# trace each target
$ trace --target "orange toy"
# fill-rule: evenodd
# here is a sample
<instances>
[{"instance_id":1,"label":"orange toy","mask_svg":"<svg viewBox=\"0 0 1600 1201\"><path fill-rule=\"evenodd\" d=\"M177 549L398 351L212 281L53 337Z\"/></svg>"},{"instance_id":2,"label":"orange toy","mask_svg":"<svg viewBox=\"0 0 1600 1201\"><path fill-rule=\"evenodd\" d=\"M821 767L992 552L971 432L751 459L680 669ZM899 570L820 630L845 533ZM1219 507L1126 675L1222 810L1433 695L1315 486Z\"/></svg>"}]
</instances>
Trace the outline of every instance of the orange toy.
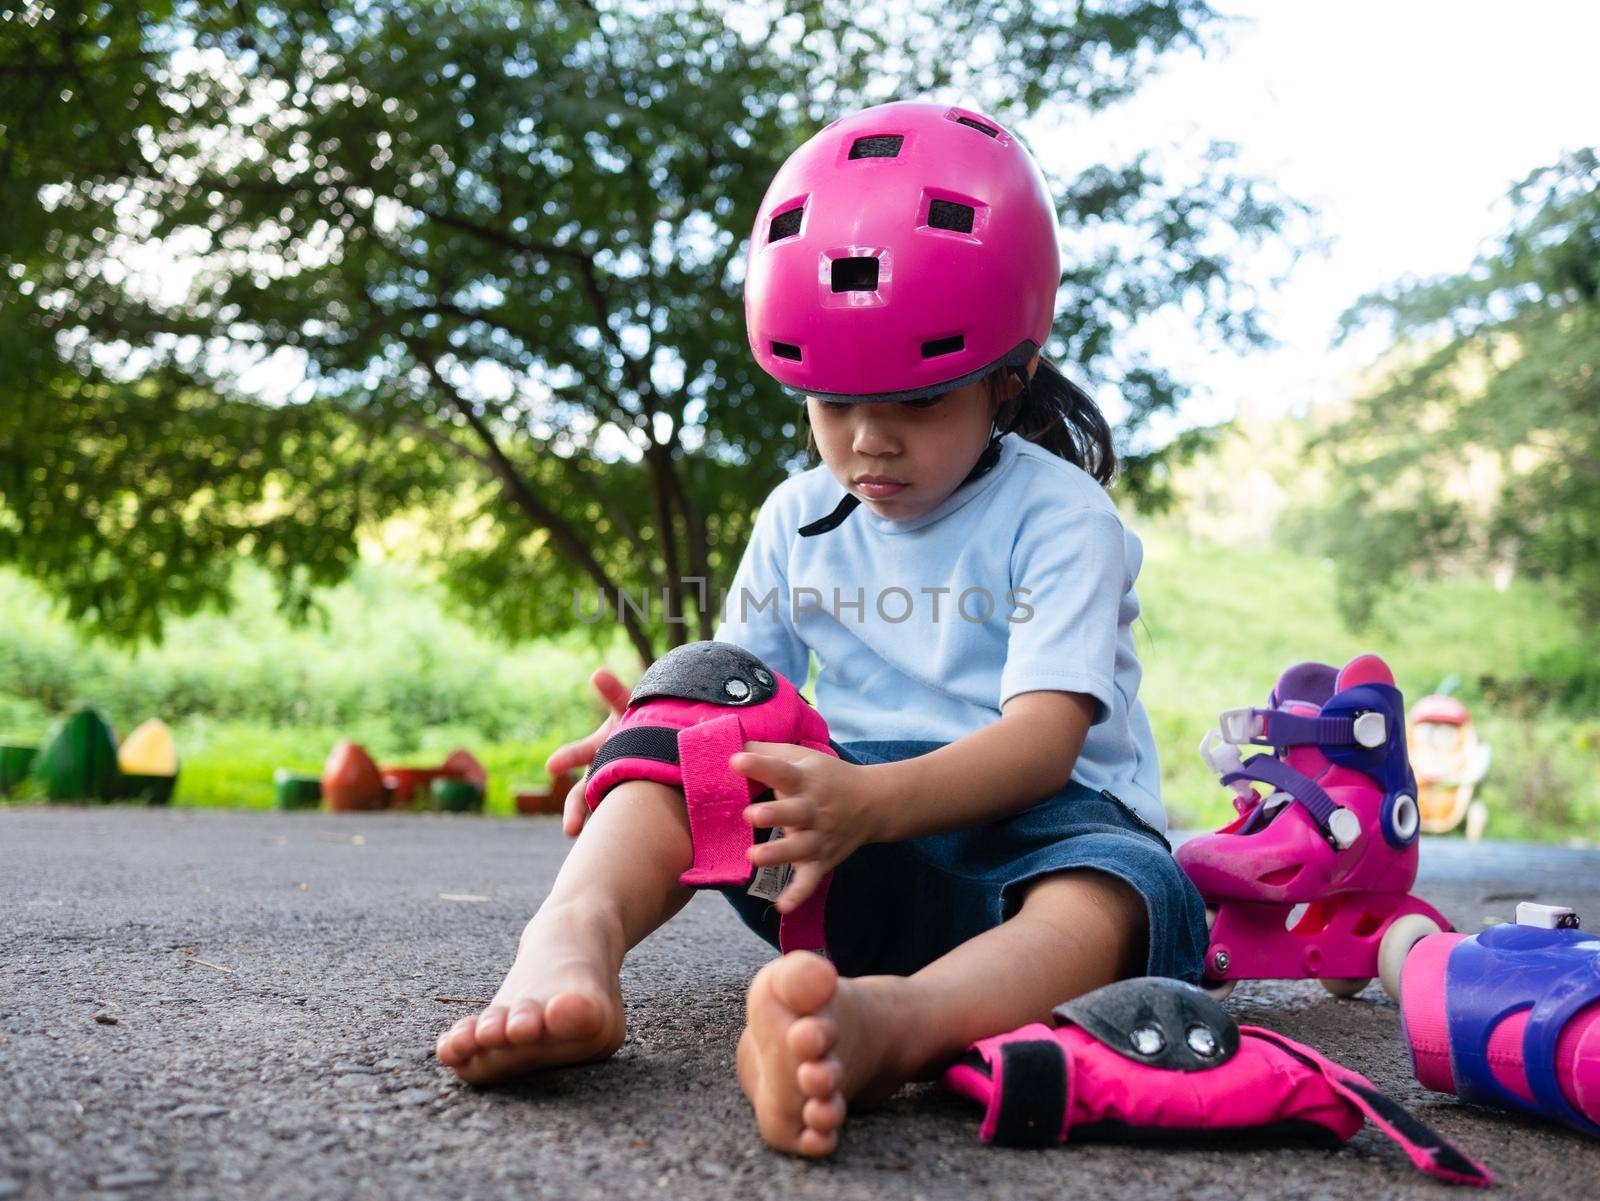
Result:
<instances>
[{"instance_id":1,"label":"orange toy","mask_svg":"<svg viewBox=\"0 0 1600 1201\"><path fill-rule=\"evenodd\" d=\"M1483 801L1474 797L1474 790L1487 772L1492 750L1479 741L1465 705L1453 697L1433 694L1417 701L1407 716L1407 738L1411 764L1416 775L1421 826L1428 833L1443 833L1454 829L1464 821L1468 840L1481 839L1486 824L1488 811Z\"/></svg>"},{"instance_id":2,"label":"orange toy","mask_svg":"<svg viewBox=\"0 0 1600 1201\"><path fill-rule=\"evenodd\" d=\"M563 811L565 799L576 781L573 773L563 773L553 778L548 786L518 790L513 794L517 813L524 816L541 815L560 815Z\"/></svg>"},{"instance_id":3,"label":"orange toy","mask_svg":"<svg viewBox=\"0 0 1600 1201\"><path fill-rule=\"evenodd\" d=\"M328 809L336 811L369 810L383 808L386 802L386 794L383 780L377 765L363 747L347 738L336 743L325 763L322 779L323 796Z\"/></svg>"}]
</instances>

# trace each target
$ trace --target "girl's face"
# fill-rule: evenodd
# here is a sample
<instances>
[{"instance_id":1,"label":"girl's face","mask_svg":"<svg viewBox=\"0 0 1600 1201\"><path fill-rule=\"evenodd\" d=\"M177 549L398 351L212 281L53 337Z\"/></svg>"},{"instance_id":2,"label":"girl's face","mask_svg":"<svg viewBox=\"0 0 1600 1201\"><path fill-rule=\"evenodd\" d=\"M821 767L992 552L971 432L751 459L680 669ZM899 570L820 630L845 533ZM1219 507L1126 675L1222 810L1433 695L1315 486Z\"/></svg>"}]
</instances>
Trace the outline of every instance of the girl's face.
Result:
<instances>
[{"instance_id":1,"label":"girl's face","mask_svg":"<svg viewBox=\"0 0 1600 1201\"><path fill-rule=\"evenodd\" d=\"M911 520L935 508L961 484L984 450L1000 400L982 378L939 395L903 401L837 402L806 397L810 424L820 456L842 486L880 516L895 520Z\"/></svg>"}]
</instances>

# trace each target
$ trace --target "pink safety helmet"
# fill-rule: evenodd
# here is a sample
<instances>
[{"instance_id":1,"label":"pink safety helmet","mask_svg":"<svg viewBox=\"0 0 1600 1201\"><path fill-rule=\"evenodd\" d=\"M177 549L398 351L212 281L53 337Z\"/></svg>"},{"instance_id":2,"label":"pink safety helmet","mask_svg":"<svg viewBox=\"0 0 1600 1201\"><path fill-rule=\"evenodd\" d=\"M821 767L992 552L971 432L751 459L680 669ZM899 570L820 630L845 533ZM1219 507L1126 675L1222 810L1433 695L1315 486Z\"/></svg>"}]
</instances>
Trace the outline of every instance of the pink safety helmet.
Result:
<instances>
[{"instance_id":1,"label":"pink safety helmet","mask_svg":"<svg viewBox=\"0 0 1600 1201\"><path fill-rule=\"evenodd\" d=\"M757 212L745 284L747 334L759 366L793 392L857 400L889 400L947 390L1006 366L1024 367L1045 344L1052 324L1060 271L1055 208L1040 170L1020 141L996 121L969 109L922 102L895 102L872 107L832 122L793 153L774 177Z\"/></svg>"}]
</instances>

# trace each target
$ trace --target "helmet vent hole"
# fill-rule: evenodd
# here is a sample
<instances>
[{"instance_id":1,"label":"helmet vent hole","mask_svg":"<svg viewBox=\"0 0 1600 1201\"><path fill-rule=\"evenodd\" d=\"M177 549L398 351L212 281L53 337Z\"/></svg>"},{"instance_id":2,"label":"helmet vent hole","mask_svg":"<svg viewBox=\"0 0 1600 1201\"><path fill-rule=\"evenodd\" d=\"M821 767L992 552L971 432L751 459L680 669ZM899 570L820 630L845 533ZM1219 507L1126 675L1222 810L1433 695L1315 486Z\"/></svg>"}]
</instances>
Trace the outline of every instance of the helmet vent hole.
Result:
<instances>
[{"instance_id":1,"label":"helmet vent hole","mask_svg":"<svg viewBox=\"0 0 1600 1201\"><path fill-rule=\"evenodd\" d=\"M779 341L771 341L771 354L776 357L798 362L803 358L799 346Z\"/></svg>"},{"instance_id":2,"label":"helmet vent hole","mask_svg":"<svg viewBox=\"0 0 1600 1201\"><path fill-rule=\"evenodd\" d=\"M795 208L779 214L772 219L769 230L769 242L775 241L794 236L799 233L803 214L803 208Z\"/></svg>"},{"instance_id":3,"label":"helmet vent hole","mask_svg":"<svg viewBox=\"0 0 1600 1201\"><path fill-rule=\"evenodd\" d=\"M831 267L831 291L836 293L877 290L879 278L879 260L875 257L851 257L832 260Z\"/></svg>"},{"instance_id":4,"label":"helmet vent hole","mask_svg":"<svg viewBox=\"0 0 1600 1201\"><path fill-rule=\"evenodd\" d=\"M922 344L921 353L923 358L932 358L964 350L964 338L961 334L949 337L926 341Z\"/></svg>"},{"instance_id":5,"label":"helmet vent hole","mask_svg":"<svg viewBox=\"0 0 1600 1201\"><path fill-rule=\"evenodd\" d=\"M992 138L998 138L998 130L990 126L971 118L962 116L955 118L957 122L974 129Z\"/></svg>"},{"instance_id":6,"label":"helmet vent hole","mask_svg":"<svg viewBox=\"0 0 1600 1201\"><path fill-rule=\"evenodd\" d=\"M872 158L893 158L898 156L904 141L904 135L873 135L858 138L852 143L848 156L850 160Z\"/></svg>"},{"instance_id":7,"label":"helmet vent hole","mask_svg":"<svg viewBox=\"0 0 1600 1201\"><path fill-rule=\"evenodd\" d=\"M971 206L934 198L930 205L927 224L931 227L967 233L972 232L976 210Z\"/></svg>"}]
</instances>

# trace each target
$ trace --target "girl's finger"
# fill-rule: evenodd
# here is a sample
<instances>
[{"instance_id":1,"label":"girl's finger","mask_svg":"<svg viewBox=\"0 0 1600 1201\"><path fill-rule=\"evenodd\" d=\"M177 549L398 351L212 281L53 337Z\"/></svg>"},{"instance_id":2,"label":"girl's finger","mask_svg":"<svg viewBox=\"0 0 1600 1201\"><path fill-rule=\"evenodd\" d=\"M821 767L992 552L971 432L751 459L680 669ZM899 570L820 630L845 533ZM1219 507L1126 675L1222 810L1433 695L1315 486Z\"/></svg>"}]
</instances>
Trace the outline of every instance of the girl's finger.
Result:
<instances>
[{"instance_id":1,"label":"girl's finger","mask_svg":"<svg viewBox=\"0 0 1600 1201\"><path fill-rule=\"evenodd\" d=\"M571 743L565 744L552 753L546 762L546 770L553 776L580 766L587 766L592 763L600 746L611 731L607 728L603 727L590 735Z\"/></svg>"},{"instance_id":2,"label":"girl's finger","mask_svg":"<svg viewBox=\"0 0 1600 1201\"><path fill-rule=\"evenodd\" d=\"M744 751L792 762L797 762L815 753L808 748L801 747L791 743L781 743L757 741L746 741L743 746Z\"/></svg>"},{"instance_id":3,"label":"girl's finger","mask_svg":"<svg viewBox=\"0 0 1600 1201\"><path fill-rule=\"evenodd\" d=\"M580 781L568 791L563 810L563 832L569 837L577 837L586 821L589 811L584 797L585 785L584 781Z\"/></svg>"},{"instance_id":4,"label":"girl's finger","mask_svg":"<svg viewBox=\"0 0 1600 1201\"><path fill-rule=\"evenodd\" d=\"M738 752L729 758L730 769L786 794L799 790L802 774L794 764L771 756L746 752Z\"/></svg>"},{"instance_id":5,"label":"girl's finger","mask_svg":"<svg viewBox=\"0 0 1600 1201\"><path fill-rule=\"evenodd\" d=\"M820 849L820 839L814 832L801 830L793 833L786 832L783 838L770 840L752 847L747 856L753 865L763 867L786 863L796 863L804 860L815 859Z\"/></svg>"},{"instance_id":6,"label":"girl's finger","mask_svg":"<svg viewBox=\"0 0 1600 1201\"><path fill-rule=\"evenodd\" d=\"M782 892L775 903L780 913L786 915L795 911L815 890L825 873L820 863L814 859L797 863L794 867L789 885Z\"/></svg>"},{"instance_id":7,"label":"girl's finger","mask_svg":"<svg viewBox=\"0 0 1600 1201\"><path fill-rule=\"evenodd\" d=\"M622 683L616 675L607 669L601 668L596 671L591 678L591 682L614 713L620 715L627 705L632 690Z\"/></svg>"},{"instance_id":8,"label":"girl's finger","mask_svg":"<svg viewBox=\"0 0 1600 1201\"><path fill-rule=\"evenodd\" d=\"M815 825L816 808L813 802L803 794L794 794L768 800L751 806L745 810L745 818L753 827L774 827L778 826L810 828Z\"/></svg>"}]
</instances>

